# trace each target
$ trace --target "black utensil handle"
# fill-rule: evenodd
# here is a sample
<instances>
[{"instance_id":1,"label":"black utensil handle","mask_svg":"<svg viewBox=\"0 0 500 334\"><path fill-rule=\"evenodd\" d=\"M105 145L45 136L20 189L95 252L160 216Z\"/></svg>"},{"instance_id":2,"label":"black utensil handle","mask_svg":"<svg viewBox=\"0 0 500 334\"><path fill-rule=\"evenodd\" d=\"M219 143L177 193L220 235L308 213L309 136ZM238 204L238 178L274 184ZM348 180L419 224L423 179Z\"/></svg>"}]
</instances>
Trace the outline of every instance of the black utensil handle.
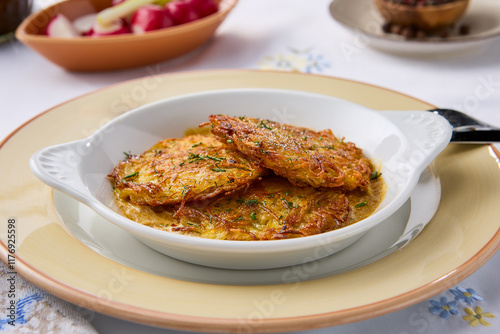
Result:
<instances>
[{"instance_id":1,"label":"black utensil handle","mask_svg":"<svg viewBox=\"0 0 500 334\"><path fill-rule=\"evenodd\" d=\"M439 108L435 109L427 110L442 116L448 120L453 127L470 126L476 125L477 126L484 126L485 124L462 112L450 109Z\"/></svg>"},{"instance_id":2,"label":"black utensil handle","mask_svg":"<svg viewBox=\"0 0 500 334\"><path fill-rule=\"evenodd\" d=\"M451 142L470 143L489 143L500 142L500 130L472 130L468 131L454 131L452 135Z\"/></svg>"}]
</instances>

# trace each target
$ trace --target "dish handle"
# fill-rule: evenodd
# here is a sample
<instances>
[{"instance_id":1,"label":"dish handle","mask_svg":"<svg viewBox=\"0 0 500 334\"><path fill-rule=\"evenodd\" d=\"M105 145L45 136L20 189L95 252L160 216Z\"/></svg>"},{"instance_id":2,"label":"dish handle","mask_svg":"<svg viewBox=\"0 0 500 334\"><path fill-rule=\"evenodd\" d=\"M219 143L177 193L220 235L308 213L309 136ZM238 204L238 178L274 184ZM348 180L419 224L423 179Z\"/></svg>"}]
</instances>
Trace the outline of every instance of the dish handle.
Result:
<instances>
[{"instance_id":1,"label":"dish handle","mask_svg":"<svg viewBox=\"0 0 500 334\"><path fill-rule=\"evenodd\" d=\"M396 143L390 139L392 146L398 147L391 157L386 157L386 163L385 167L390 168L394 174L400 176L404 182L411 174L417 177L416 182L423 171L449 143L452 135L452 128L448 121L441 116L425 111L381 111L380 113L389 119L405 134L406 142Z\"/></svg>"},{"instance_id":2,"label":"dish handle","mask_svg":"<svg viewBox=\"0 0 500 334\"><path fill-rule=\"evenodd\" d=\"M83 155L80 151L81 145L77 141L69 143L47 147L36 152L32 156L30 160L30 167L32 171L41 181L54 188L64 192L81 201L87 204L89 196L89 191L82 181L79 168Z\"/></svg>"}]
</instances>

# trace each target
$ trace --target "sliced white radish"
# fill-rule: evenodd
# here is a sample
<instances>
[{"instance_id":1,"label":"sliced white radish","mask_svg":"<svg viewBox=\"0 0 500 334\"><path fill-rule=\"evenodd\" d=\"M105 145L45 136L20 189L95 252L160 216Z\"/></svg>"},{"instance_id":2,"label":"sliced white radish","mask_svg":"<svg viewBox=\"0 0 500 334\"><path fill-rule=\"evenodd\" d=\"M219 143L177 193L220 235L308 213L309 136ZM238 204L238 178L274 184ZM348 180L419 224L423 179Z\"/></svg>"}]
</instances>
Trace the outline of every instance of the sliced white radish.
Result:
<instances>
[{"instance_id":1,"label":"sliced white radish","mask_svg":"<svg viewBox=\"0 0 500 334\"><path fill-rule=\"evenodd\" d=\"M49 37L66 38L71 38L80 36L79 32L75 28L68 18L62 14L57 14L49 23L46 29L46 33Z\"/></svg>"},{"instance_id":2,"label":"sliced white radish","mask_svg":"<svg viewBox=\"0 0 500 334\"><path fill-rule=\"evenodd\" d=\"M97 17L97 20L100 25L105 26L110 25L118 19L127 17L129 15L133 14L136 10L145 5L151 4L156 0L127 0L105 9L100 12Z\"/></svg>"},{"instance_id":3,"label":"sliced white radish","mask_svg":"<svg viewBox=\"0 0 500 334\"><path fill-rule=\"evenodd\" d=\"M119 19L112 22L108 25L102 25L97 22L94 25L92 29L92 33L90 36L94 37L109 36L115 35L126 34L131 33L131 31L124 21L124 20Z\"/></svg>"},{"instance_id":4,"label":"sliced white radish","mask_svg":"<svg viewBox=\"0 0 500 334\"><path fill-rule=\"evenodd\" d=\"M143 6L137 10L132 18L131 25L131 29L133 33L140 34L144 33L148 31L156 30L172 26L174 25L174 22L166 12L163 7L156 5L147 5Z\"/></svg>"},{"instance_id":5,"label":"sliced white radish","mask_svg":"<svg viewBox=\"0 0 500 334\"><path fill-rule=\"evenodd\" d=\"M94 14L90 14L84 15L78 18L73 21L73 25L77 32L83 35L85 35L89 34L95 23L97 14L93 13Z\"/></svg>"}]
</instances>

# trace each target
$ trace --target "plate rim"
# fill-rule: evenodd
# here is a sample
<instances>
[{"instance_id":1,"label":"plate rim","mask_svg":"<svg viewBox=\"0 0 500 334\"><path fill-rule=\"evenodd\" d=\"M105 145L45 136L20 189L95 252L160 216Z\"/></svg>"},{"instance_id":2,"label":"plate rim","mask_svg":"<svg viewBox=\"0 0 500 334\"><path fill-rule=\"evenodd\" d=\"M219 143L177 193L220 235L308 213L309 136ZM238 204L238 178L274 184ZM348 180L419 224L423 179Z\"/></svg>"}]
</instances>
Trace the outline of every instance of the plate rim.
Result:
<instances>
[{"instance_id":1,"label":"plate rim","mask_svg":"<svg viewBox=\"0 0 500 334\"><path fill-rule=\"evenodd\" d=\"M380 316L410 306L438 293L466 278L482 266L500 247L500 228L480 250L469 259L461 264L451 272L424 285L399 295L372 303L337 311L300 316L263 319L259 327L253 328L256 332L282 331L287 330L293 331L345 324ZM204 331L212 332L234 330L238 324L237 319L227 318L196 317L148 309L102 298L62 283L35 268L21 257L17 257L16 270L26 279L53 294L71 302L101 313L145 324L185 330ZM251 72L260 74L273 73L283 76L314 76L359 84L391 92L433 107L429 104L413 97L399 92L372 84L347 79L317 75L276 71L245 70L204 70L165 74L161 76L176 77L202 73L212 75L223 72L234 74ZM144 78L137 78L101 88L63 102L35 116L22 124L0 142L0 150L16 134L39 117L65 104L110 88L133 82L139 82ZM8 249L4 243L0 241L0 257L3 262L7 262ZM488 145L493 158L500 159L500 152L492 145Z\"/></svg>"}]
</instances>

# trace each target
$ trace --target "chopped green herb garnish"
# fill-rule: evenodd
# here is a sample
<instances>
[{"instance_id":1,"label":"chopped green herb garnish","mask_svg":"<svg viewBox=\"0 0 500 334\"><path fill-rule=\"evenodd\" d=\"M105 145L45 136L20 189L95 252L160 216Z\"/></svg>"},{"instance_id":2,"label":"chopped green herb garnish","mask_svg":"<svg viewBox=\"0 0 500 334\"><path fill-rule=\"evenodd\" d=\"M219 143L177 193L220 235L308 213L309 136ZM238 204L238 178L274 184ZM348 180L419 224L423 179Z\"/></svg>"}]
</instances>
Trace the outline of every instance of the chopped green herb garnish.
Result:
<instances>
[{"instance_id":1,"label":"chopped green herb garnish","mask_svg":"<svg viewBox=\"0 0 500 334\"><path fill-rule=\"evenodd\" d=\"M126 179L133 178L139 175L139 172L136 172L134 173L126 176L122 179Z\"/></svg>"},{"instance_id":2,"label":"chopped green herb garnish","mask_svg":"<svg viewBox=\"0 0 500 334\"><path fill-rule=\"evenodd\" d=\"M257 220L257 219L254 212L253 211L250 215L251 219L253 220Z\"/></svg>"},{"instance_id":3,"label":"chopped green herb garnish","mask_svg":"<svg viewBox=\"0 0 500 334\"><path fill-rule=\"evenodd\" d=\"M187 162L187 163L191 163L196 162L203 160L207 160L207 159L219 162L226 159L227 158L221 157L221 158L209 156L208 155L202 156L204 155L197 154L190 152L188 152L188 159L180 163L179 166L181 166Z\"/></svg>"},{"instance_id":4,"label":"chopped green herb garnish","mask_svg":"<svg viewBox=\"0 0 500 334\"><path fill-rule=\"evenodd\" d=\"M189 191L189 188L186 186L181 182L179 183L182 185L183 189L182 193L183 195Z\"/></svg>"},{"instance_id":5,"label":"chopped green herb garnish","mask_svg":"<svg viewBox=\"0 0 500 334\"><path fill-rule=\"evenodd\" d=\"M124 156L125 154L126 159L130 158L131 156L130 150L129 152L123 152Z\"/></svg>"},{"instance_id":6,"label":"chopped green herb garnish","mask_svg":"<svg viewBox=\"0 0 500 334\"><path fill-rule=\"evenodd\" d=\"M359 203L356 205L354 206L357 208L359 208L367 205L368 203L366 201L362 201L364 202Z\"/></svg>"},{"instance_id":7,"label":"chopped green herb garnish","mask_svg":"<svg viewBox=\"0 0 500 334\"><path fill-rule=\"evenodd\" d=\"M188 225L195 226L201 229L201 226L197 224L189 222L187 222Z\"/></svg>"},{"instance_id":8,"label":"chopped green herb garnish","mask_svg":"<svg viewBox=\"0 0 500 334\"><path fill-rule=\"evenodd\" d=\"M284 201L285 201L287 205L290 209L294 208L294 206L293 202L291 202L285 199Z\"/></svg>"},{"instance_id":9,"label":"chopped green herb garnish","mask_svg":"<svg viewBox=\"0 0 500 334\"><path fill-rule=\"evenodd\" d=\"M219 162L223 160L226 160L226 158L222 157L221 158L208 156L205 156L206 159L208 159Z\"/></svg>"},{"instance_id":10,"label":"chopped green herb garnish","mask_svg":"<svg viewBox=\"0 0 500 334\"><path fill-rule=\"evenodd\" d=\"M202 145L202 142L200 142L195 144L194 144L190 147L194 148L200 145Z\"/></svg>"},{"instance_id":11,"label":"chopped green herb garnish","mask_svg":"<svg viewBox=\"0 0 500 334\"><path fill-rule=\"evenodd\" d=\"M267 125L261 120L259 123L259 127L264 128L268 130L272 130L272 128Z\"/></svg>"},{"instance_id":12,"label":"chopped green herb garnish","mask_svg":"<svg viewBox=\"0 0 500 334\"><path fill-rule=\"evenodd\" d=\"M249 205L259 204L259 201L256 199L251 199L253 200L248 200L247 199L246 204Z\"/></svg>"},{"instance_id":13,"label":"chopped green herb garnish","mask_svg":"<svg viewBox=\"0 0 500 334\"><path fill-rule=\"evenodd\" d=\"M233 221L233 222L242 220L245 218L241 217L239 217L234 220Z\"/></svg>"},{"instance_id":14,"label":"chopped green herb garnish","mask_svg":"<svg viewBox=\"0 0 500 334\"><path fill-rule=\"evenodd\" d=\"M377 171L373 171L370 175L370 179L376 179L383 174L381 173L380 173Z\"/></svg>"},{"instance_id":15,"label":"chopped green herb garnish","mask_svg":"<svg viewBox=\"0 0 500 334\"><path fill-rule=\"evenodd\" d=\"M227 143L231 144L232 143L234 142L230 139L226 141L228 142Z\"/></svg>"},{"instance_id":16,"label":"chopped green herb garnish","mask_svg":"<svg viewBox=\"0 0 500 334\"><path fill-rule=\"evenodd\" d=\"M211 168L212 171L217 172L225 172L227 171L221 168L219 168L216 164L216 168Z\"/></svg>"},{"instance_id":17,"label":"chopped green herb garnish","mask_svg":"<svg viewBox=\"0 0 500 334\"><path fill-rule=\"evenodd\" d=\"M326 146L321 146L321 148L331 149L335 149L336 148L332 145L328 145Z\"/></svg>"}]
</instances>

